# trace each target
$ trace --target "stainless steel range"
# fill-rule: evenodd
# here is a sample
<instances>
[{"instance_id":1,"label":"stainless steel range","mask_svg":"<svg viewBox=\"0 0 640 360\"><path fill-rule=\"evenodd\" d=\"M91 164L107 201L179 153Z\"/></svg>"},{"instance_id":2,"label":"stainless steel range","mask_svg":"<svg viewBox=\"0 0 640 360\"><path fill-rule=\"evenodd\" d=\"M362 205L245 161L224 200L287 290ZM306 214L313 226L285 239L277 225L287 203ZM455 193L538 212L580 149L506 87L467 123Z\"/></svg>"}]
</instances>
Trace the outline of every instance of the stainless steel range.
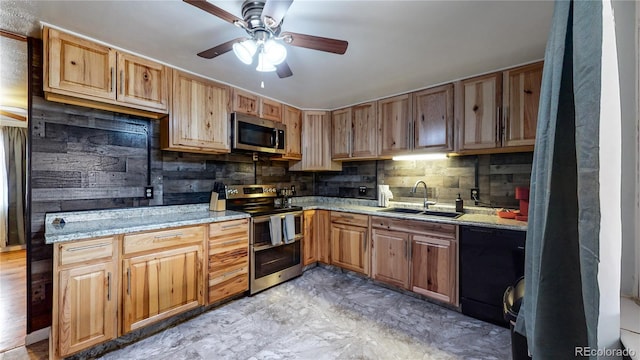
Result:
<instances>
[{"instance_id":1,"label":"stainless steel range","mask_svg":"<svg viewBox=\"0 0 640 360\"><path fill-rule=\"evenodd\" d=\"M303 218L302 207L282 207L277 204L278 192L275 186L267 185L238 185L228 187L226 205L228 210L242 211L251 215L250 238L250 280L249 289L251 295L302 274L302 256ZM287 204L282 198L280 203Z\"/></svg>"}]
</instances>

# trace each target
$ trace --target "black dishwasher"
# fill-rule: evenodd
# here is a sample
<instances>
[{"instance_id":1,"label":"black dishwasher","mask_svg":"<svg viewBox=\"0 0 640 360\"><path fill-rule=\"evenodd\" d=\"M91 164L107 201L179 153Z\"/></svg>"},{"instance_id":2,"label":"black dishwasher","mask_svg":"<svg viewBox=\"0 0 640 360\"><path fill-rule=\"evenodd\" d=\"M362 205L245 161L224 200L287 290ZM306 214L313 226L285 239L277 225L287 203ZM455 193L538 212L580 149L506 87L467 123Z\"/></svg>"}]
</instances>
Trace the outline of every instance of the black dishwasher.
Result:
<instances>
[{"instance_id":1,"label":"black dishwasher","mask_svg":"<svg viewBox=\"0 0 640 360\"><path fill-rule=\"evenodd\" d=\"M460 226L459 268L460 292L460 301L462 313L472 317L503 326L509 327L503 316L503 295L507 287L513 285L524 273L524 260L526 232L521 231L468 226Z\"/></svg>"}]
</instances>

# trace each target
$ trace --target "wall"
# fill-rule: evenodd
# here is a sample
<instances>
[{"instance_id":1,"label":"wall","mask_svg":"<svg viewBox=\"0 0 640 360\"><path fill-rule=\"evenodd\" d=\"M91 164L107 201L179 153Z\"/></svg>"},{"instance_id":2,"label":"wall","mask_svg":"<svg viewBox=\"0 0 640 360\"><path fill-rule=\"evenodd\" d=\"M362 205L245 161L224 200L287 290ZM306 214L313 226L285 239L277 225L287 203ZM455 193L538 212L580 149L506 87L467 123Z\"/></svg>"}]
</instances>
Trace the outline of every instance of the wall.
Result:
<instances>
[{"instance_id":1,"label":"wall","mask_svg":"<svg viewBox=\"0 0 640 360\"><path fill-rule=\"evenodd\" d=\"M49 102L35 95L32 99L31 144L31 221L30 266L31 280L29 287L31 298L29 306L29 333L48 326L51 321L52 269L52 246L44 244L44 214L50 212L198 203L208 202L215 180L229 185L236 184L270 183L288 187L295 184L298 195L313 195L313 174L288 173L288 163L273 161L261 156L254 164L250 155L239 154L219 155L192 154L162 151L159 147L159 122L137 117ZM144 188L149 182L154 188L154 200L143 199Z\"/></svg>"},{"instance_id":2,"label":"wall","mask_svg":"<svg viewBox=\"0 0 640 360\"><path fill-rule=\"evenodd\" d=\"M416 195L409 192L418 179L427 183L427 194L429 199L448 204L453 204L459 192L466 205L474 205L470 197L470 189L476 186L476 165L481 206L507 207L516 208L520 205L514 197L515 187L520 186L528 187L531 174L533 152L524 153L502 154L455 157L442 160L428 161L368 161L344 163L342 172L336 173L320 173L316 174L314 191L316 195L357 197L373 199L377 198L377 184L387 184L394 195L393 201L422 202L423 196L422 187ZM358 186L367 186L367 192L365 196L358 195Z\"/></svg>"}]
</instances>

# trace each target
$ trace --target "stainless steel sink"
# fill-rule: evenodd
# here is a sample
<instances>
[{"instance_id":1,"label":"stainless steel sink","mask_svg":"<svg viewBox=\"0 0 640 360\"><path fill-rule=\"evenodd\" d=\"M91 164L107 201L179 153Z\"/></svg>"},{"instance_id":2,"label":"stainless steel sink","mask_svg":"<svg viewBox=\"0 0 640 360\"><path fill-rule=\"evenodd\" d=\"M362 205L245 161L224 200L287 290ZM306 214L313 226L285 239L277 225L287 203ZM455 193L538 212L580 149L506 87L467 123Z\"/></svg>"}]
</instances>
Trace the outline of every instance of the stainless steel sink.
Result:
<instances>
[{"instance_id":1,"label":"stainless steel sink","mask_svg":"<svg viewBox=\"0 0 640 360\"><path fill-rule=\"evenodd\" d=\"M405 213L408 214L418 214L423 212L423 210L419 209L399 208L386 208L388 209L380 210L380 212Z\"/></svg>"},{"instance_id":2,"label":"stainless steel sink","mask_svg":"<svg viewBox=\"0 0 640 360\"><path fill-rule=\"evenodd\" d=\"M420 215L431 216L435 216L451 218L456 218L462 215L461 213L453 212L440 211L424 210L419 209L401 208L387 208L389 209L380 210L379 212L399 213L408 214Z\"/></svg>"}]
</instances>

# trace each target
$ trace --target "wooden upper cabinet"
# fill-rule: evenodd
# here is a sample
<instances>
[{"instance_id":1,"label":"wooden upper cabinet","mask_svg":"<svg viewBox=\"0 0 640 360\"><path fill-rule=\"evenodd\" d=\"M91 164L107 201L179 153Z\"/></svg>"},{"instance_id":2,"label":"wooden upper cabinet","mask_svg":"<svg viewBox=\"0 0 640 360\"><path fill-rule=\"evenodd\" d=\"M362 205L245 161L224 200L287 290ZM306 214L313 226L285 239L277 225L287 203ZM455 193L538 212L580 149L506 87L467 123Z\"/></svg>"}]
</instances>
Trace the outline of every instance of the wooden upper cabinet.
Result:
<instances>
[{"instance_id":1,"label":"wooden upper cabinet","mask_svg":"<svg viewBox=\"0 0 640 360\"><path fill-rule=\"evenodd\" d=\"M331 116L332 144L332 159L336 160L339 159L347 159L350 157L351 149L351 121L352 109L349 108L342 109L333 111Z\"/></svg>"},{"instance_id":2,"label":"wooden upper cabinet","mask_svg":"<svg viewBox=\"0 0 640 360\"><path fill-rule=\"evenodd\" d=\"M357 159L374 158L377 153L377 144L376 140L377 136L377 114L376 102L370 102L368 103L356 105L352 107L351 136L351 157Z\"/></svg>"},{"instance_id":3,"label":"wooden upper cabinet","mask_svg":"<svg viewBox=\"0 0 640 360\"><path fill-rule=\"evenodd\" d=\"M462 115L458 117L458 142L457 149L463 153L473 153L478 150L486 150L482 152L531 151L535 141L542 77L543 63L539 62L503 71L467 80L461 82L461 99L458 106L462 107L461 111Z\"/></svg>"},{"instance_id":4,"label":"wooden upper cabinet","mask_svg":"<svg viewBox=\"0 0 640 360\"><path fill-rule=\"evenodd\" d=\"M534 145L535 139L542 78L543 63L541 62L509 70L504 72L503 103L505 107L502 131L502 140L505 147L513 146Z\"/></svg>"},{"instance_id":5,"label":"wooden upper cabinet","mask_svg":"<svg viewBox=\"0 0 640 360\"><path fill-rule=\"evenodd\" d=\"M260 117L266 119L278 122L283 122L283 105L276 101L264 98L260 98Z\"/></svg>"},{"instance_id":6,"label":"wooden upper cabinet","mask_svg":"<svg viewBox=\"0 0 640 360\"><path fill-rule=\"evenodd\" d=\"M342 167L341 163L332 161L331 156L331 117L329 112L323 111L304 111L302 121L302 158L299 162L292 163L289 169L292 171L340 171Z\"/></svg>"},{"instance_id":7,"label":"wooden upper cabinet","mask_svg":"<svg viewBox=\"0 0 640 360\"><path fill-rule=\"evenodd\" d=\"M245 114L259 116L259 99L258 95L246 92L237 89L233 89L233 99L232 103L233 111L243 113Z\"/></svg>"},{"instance_id":8,"label":"wooden upper cabinet","mask_svg":"<svg viewBox=\"0 0 640 360\"><path fill-rule=\"evenodd\" d=\"M243 91L238 89L233 89L233 99L232 103L233 111L249 115L253 115L262 118L278 122L283 122L283 105L276 101L265 98L255 94Z\"/></svg>"},{"instance_id":9,"label":"wooden upper cabinet","mask_svg":"<svg viewBox=\"0 0 640 360\"><path fill-rule=\"evenodd\" d=\"M495 73L467 80L462 82L463 92L463 103L462 124L459 128L460 132L460 150L479 149L486 149L495 148L499 146L498 128L501 103L501 85L502 73Z\"/></svg>"},{"instance_id":10,"label":"wooden upper cabinet","mask_svg":"<svg viewBox=\"0 0 640 360\"><path fill-rule=\"evenodd\" d=\"M119 80L117 99L124 102L131 104L154 108L161 110L166 111L168 107L168 88L167 71L164 65L157 63L125 53L118 53L118 64Z\"/></svg>"},{"instance_id":11,"label":"wooden upper cabinet","mask_svg":"<svg viewBox=\"0 0 640 360\"><path fill-rule=\"evenodd\" d=\"M300 160L302 157L301 143L302 129L302 111L296 108L284 105L283 108L284 109L283 122L286 127L286 153L283 158L294 160Z\"/></svg>"},{"instance_id":12,"label":"wooden upper cabinet","mask_svg":"<svg viewBox=\"0 0 640 360\"><path fill-rule=\"evenodd\" d=\"M453 150L453 115L454 99L453 84L445 85L417 92L413 94L414 125L414 137L413 150L419 150L442 151L449 151Z\"/></svg>"},{"instance_id":13,"label":"wooden upper cabinet","mask_svg":"<svg viewBox=\"0 0 640 360\"><path fill-rule=\"evenodd\" d=\"M408 93L401 95L381 100L378 100L378 155L383 156L389 156L401 153L406 153L410 150L409 128L411 120L412 98Z\"/></svg>"},{"instance_id":14,"label":"wooden upper cabinet","mask_svg":"<svg viewBox=\"0 0 640 360\"><path fill-rule=\"evenodd\" d=\"M172 106L170 117L162 119L161 138L161 146L165 150L187 151L209 153L230 153L230 147L228 130L229 112L228 98L229 87L173 69L173 87Z\"/></svg>"},{"instance_id":15,"label":"wooden upper cabinet","mask_svg":"<svg viewBox=\"0 0 640 360\"><path fill-rule=\"evenodd\" d=\"M45 50L44 63L44 85L45 95L48 100L92 107L107 110L157 118L168 112L168 70L164 65L113 49L109 47L58 30L45 27L43 33Z\"/></svg>"},{"instance_id":16,"label":"wooden upper cabinet","mask_svg":"<svg viewBox=\"0 0 640 360\"><path fill-rule=\"evenodd\" d=\"M44 28L44 40L47 47L46 57L48 61L45 67L45 74L49 76L45 80L45 91L58 90L112 100L116 99L115 81L116 63L116 52L110 48L54 29Z\"/></svg>"}]
</instances>

